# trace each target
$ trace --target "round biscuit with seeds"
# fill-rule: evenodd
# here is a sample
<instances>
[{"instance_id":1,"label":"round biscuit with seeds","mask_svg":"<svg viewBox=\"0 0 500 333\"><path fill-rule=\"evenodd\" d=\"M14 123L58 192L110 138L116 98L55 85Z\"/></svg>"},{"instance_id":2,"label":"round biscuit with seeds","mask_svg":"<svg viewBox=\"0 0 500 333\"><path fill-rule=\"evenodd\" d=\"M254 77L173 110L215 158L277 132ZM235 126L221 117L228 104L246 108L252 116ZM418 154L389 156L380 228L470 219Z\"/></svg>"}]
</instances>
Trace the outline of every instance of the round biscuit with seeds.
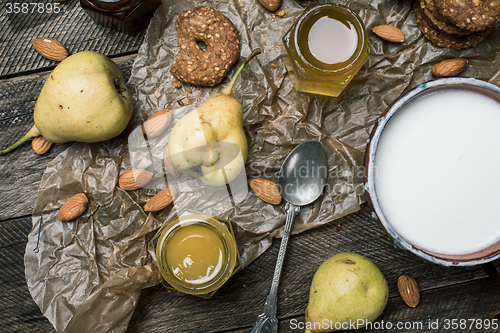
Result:
<instances>
[{"instance_id":1,"label":"round biscuit with seeds","mask_svg":"<svg viewBox=\"0 0 500 333\"><path fill-rule=\"evenodd\" d=\"M415 1L413 8L416 22L423 34L435 45L441 47L449 47L459 49L461 49L473 47L485 39L491 31L492 29L490 28L486 30L462 36L447 34L438 29L425 19L418 1Z\"/></svg>"},{"instance_id":2,"label":"round biscuit with seeds","mask_svg":"<svg viewBox=\"0 0 500 333\"><path fill-rule=\"evenodd\" d=\"M495 24L500 23L500 0L441 0L437 1L434 1L434 6L437 12L447 21L461 29L467 30L473 32L483 31L484 30L493 27Z\"/></svg>"},{"instance_id":3,"label":"round biscuit with seeds","mask_svg":"<svg viewBox=\"0 0 500 333\"><path fill-rule=\"evenodd\" d=\"M233 65L238 61L240 55L239 40L239 34L233 23L225 16L220 12L212 8L197 7L188 9L182 12L178 18L175 25L177 34L179 49L174 62L171 67L170 71L178 81L191 85L202 86L213 86L219 84ZM206 44L206 50L200 49L199 41Z\"/></svg>"},{"instance_id":4,"label":"round biscuit with seeds","mask_svg":"<svg viewBox=\"0 0 500 333\"><path fill-rule=\"evenodd\" d=\"M461 29L454 25L441 19L435 15L431 8L435 9L433 4L434 0L415 0L419 2L423 14L426 19L439 29L448 34L461 35L468 35L472 32L465 30Z\"/></svg>"}]
</instances>

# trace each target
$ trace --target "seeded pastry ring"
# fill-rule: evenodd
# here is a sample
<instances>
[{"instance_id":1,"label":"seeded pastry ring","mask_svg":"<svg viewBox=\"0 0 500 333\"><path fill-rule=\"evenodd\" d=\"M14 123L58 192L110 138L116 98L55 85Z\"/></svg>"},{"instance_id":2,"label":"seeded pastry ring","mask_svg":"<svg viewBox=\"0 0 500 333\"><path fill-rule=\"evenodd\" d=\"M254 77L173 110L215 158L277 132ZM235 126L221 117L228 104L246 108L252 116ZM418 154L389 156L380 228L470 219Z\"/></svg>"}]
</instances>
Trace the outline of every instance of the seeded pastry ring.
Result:
<instances>
[{"instance_id":1,"label":"seeded pastry ring","mask_svg":"<svg viewBox=\"0 0 500 333\"><path fill-rule=\"evenodd\" d=\"M173 75L180 81L187 84L201 86L213 86L221 82L231 67L236 63L240 56L239 43L239 35L235 27L231 21L221 13L211 8L199 7L186 9L178 18L175 25L177 33L178 44L180 49L170 70ZM200 47L197 42L204 42L207 46L205 52Z\"/></svg>"}]
</instances>

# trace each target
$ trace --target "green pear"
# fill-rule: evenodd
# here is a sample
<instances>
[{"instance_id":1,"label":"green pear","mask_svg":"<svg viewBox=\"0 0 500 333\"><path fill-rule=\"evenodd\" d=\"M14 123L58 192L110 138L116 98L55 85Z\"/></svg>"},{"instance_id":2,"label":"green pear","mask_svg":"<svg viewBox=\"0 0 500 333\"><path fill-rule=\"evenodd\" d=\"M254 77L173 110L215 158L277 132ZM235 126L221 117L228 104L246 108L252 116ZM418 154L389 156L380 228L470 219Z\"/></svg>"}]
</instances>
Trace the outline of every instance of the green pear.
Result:
<instances>
[{"instance_id":1,"label":"green pear","mask_svg":"<svg viewBox=\"0 0 500 333\"><path fill-rule=\"evenodd\" d=\"M248 148L245 133L243 129L243 111L241 103L235 98L231 96L232 89L237 78L248 61L261 52L258 48L249 56L239 68L226 88L221 92L210 97L195 109L184 116L178 121L172 130L169 138L168 147L169 158L173 166L182 173L195 177L200 177L203 182L211 186L222 186L234 180L243 169L247 158Z\"/></svg>"},{"instance_id":2,"label":"green pear","mask_svg":"<svg viewBox=\"0 0 500 333\"><path fill-rule=\"evenodd\" d=\"M54 143L59 143L72 141L85 142L98 142L110 139L120 134L126 127L133 113L133 100L127 88L122 74L119 68L115 63L105 56L96 52L84 51L70 56L61 62L52 72L44 84L36 103L34 113L34 125L25 136L9 148L2 150L0 154L6 154L28 139L41 135L47 140Z\"/></svg>"},{"instance_id":3,"label":"green pear","mask_svg":"<svg viewBox=\"0 0 500 333\"><path fill-rule=\"evenodd\" d=\"M305 325L306 331L314 333L363 328L369 322L373 321L383 312L388 300L388 285L386 279L376 265L366 257L355 253L340 253L323 262L314 275L311 286L309 300L305 315L306 319Z\"/></svg>"}]
</instances>

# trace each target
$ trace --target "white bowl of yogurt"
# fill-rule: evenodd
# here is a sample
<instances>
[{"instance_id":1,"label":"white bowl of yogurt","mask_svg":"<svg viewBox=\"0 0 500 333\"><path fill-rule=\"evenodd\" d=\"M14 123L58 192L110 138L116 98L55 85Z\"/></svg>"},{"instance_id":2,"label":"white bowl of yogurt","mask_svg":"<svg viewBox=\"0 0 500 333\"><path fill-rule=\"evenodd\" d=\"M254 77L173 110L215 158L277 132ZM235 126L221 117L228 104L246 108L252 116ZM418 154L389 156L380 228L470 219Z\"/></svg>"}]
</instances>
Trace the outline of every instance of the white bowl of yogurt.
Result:
<instances>
[{"instance_id":1,"label":"white bowl of yogurt","mask_svg":"<svg viewBox=\"0 0 500 333\"><path fill-rule=\"evenodd\" d=\"M368 140L365 159L366 181L365 187L369 195L369 203L382 228L392 237L397 245L429 261L446 266L471 266L492 262L500 258L500 160L500 88L487 82L469 78L442 78L422 84L396 101L380 118Z\"/></svg>"}]
</instances>

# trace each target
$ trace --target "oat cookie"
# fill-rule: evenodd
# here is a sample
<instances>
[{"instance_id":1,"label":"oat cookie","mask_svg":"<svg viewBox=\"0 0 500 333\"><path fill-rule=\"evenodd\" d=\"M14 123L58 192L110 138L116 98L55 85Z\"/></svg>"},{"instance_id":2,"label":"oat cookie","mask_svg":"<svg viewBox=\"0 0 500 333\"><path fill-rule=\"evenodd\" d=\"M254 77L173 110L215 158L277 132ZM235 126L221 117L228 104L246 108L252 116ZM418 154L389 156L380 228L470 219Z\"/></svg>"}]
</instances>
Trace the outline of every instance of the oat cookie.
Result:
<instances>
[{"instance_id":1,"label":"oat cookie","mask_svg":"<svg viewBox=\"0 0 500 333\"><path fill-rule=\"evenodd\" d=\"M481 31L489 28L500 22L500 0L435 0L434 4L436 11L446 20L460 28L474 32Z\"/></svg>"},{"instance_id":2,"label":"oat cookie","mask_svg":"<svg viewBox=\"0 0 500 333\"><path fill-rule=\"evenodd\" d=\"M426 7L432 12L434 12L435 8L434 4L434 0L424 0L425 2Z\"/></svg>"},{"instance_id":3,"label":"oat cookie","mask_svg":"<svg viewBox=\"0 0 500 333\"><path fill-rule=\"evenodd\" d=\"M437 16L434 13L430 8L434 8L434 0L417 0L420 4L424 17L440 30L448 34L461 35L468 35L472 32L465 30L461 29L454 25L441 19Z\"/></svg>"},{"instance_id":4,"label":"oat cookie","mask_svg":"<svg viewBox=\"0 0 500 333\"><path fill-rule=\"evenodd\" d=\"M213 86L221 82L231 67L236 63L240 56L239 41L239 35L235 27L231 21L220 12L211 8L199 7L184 10L178 18L175 25L177 33L178 44L180 48L175 60L170 69L171 73L181 82L192 85L205 86ZM206 49L204 52L197 43L203 41L206 45Z\"/></svg>"},{"instance_id":5,"label":"oat cookie","mask_svg":"<svg viewBox=\"0 0 500 333\"><path fill-rule=\"evenodd\" d=\"M440 47L450 47L458 49L462 49L472 47L484 40L491 31L491 28L483 31L462 36L447 34L433 26L424 17L420 6L419 1L415 1L413 8L414 13L417 24L425 36L434 44Z\"/></svg>"}]
</instances>

